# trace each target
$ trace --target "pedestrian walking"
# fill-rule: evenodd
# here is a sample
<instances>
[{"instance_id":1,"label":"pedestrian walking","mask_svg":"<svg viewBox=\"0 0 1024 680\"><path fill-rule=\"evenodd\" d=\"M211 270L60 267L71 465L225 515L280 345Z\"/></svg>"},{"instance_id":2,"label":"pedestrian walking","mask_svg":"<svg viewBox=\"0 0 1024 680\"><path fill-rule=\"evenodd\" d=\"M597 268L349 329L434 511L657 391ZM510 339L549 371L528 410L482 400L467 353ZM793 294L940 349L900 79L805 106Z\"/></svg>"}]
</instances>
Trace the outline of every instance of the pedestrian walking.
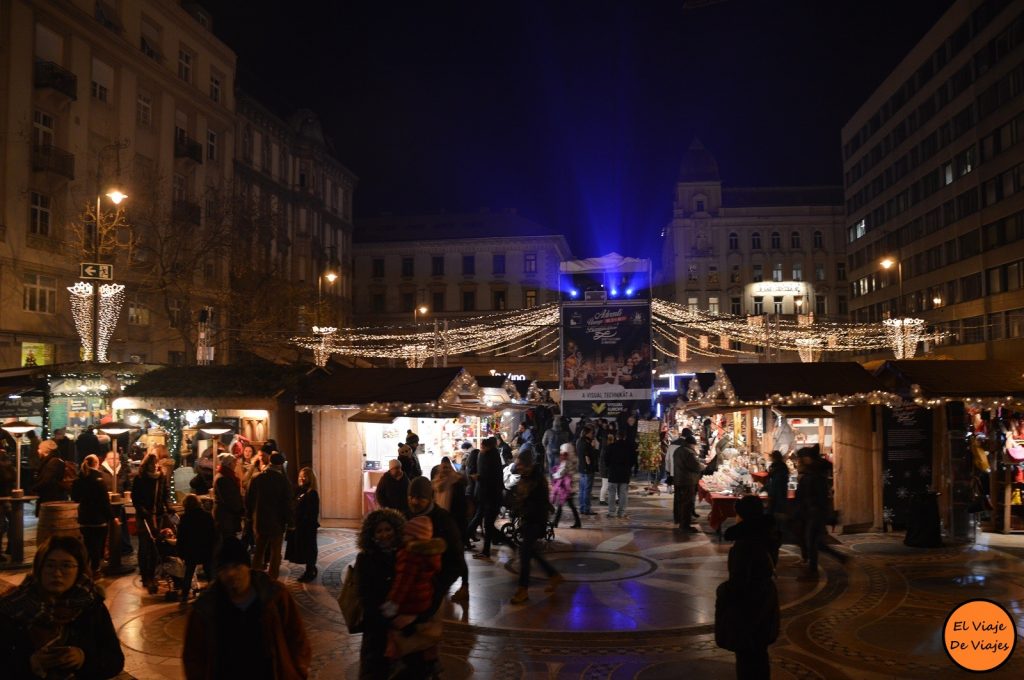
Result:
<instances>
[{"instance_id":1,"label":"pedestrian walking","mask_svg":"<svg viewBox=\"0 0 1024 680\"><path fill-rule=\"evenodd\" d=\"M502 477L502 463L496 437L488 437L482 441L477 465L476 494L477 509L468 529L468 535L472 537L477 527L482 527L483 543L481 551L473 555L474 559L491 560L491 543L497 539L498 533L494 525L503 500L504 488Z\"/></svg>"},{"instance_id":2,"label":"pedestrian walking","mask_svg":"<svg viewBox=\"0 0 1024 680\"><path fill-rule=\"evenodd\" d=\"M391 620L380 611L391 589L395 571L395 558L397 549L400 544L405 517L395 510L389 508L372 511L363 521L358 538L359 552L355 560L359 598L363 611L363 630L359 656L360 662L359 679L364 680L376 680L390 677L392 663L385 655Z\"/></svg>"},{"instance_id":3,"label":"pedestrian walking","mask_svg":"<svg viewBox=\"0 0 1024 680\"><path fill-rule=\"evenodd\" d=\"M539 467L535 465L532 451L524 448L519 454L516 465L520 477L513 494L514 502L522 524L522 538L519 549L519 570L518 587L510 602L515 605L525 603L529 598L528 588L532 561L536 560L549 579L547 592L553 592L564 579L537 550L537 542L546 534L551 507L547 482Z\"/></svg>"},{"instance_id":4,"label":"pedestrian walking","mask_svg":"<svg viewBox=\"0 0 1024 680\"><path fill-rule=\"evenodd\" d=\"M608 518L625 518L628 504L628 495L631 471L636 464L636 455L627 442L625 432L618 430L613 443L609 445L605 455L606 459L608 480L610 486L608 512Z\"/></svg>"},{"instance_id":5,"label":"pedestrian walking","mask_svg":"<svg viewBox=\"0 0 1024 680\"><path fill-rule=\"evenodd\" d=\"M81 532L90 562L90 569L93 574L98 574L102 560L108 531L108 525L113 519L113 512L103 479L99 471L99 459L90 453L82 462L80 476L72 483L71 498L78 503L77 514Z\"/></svg>"},{"instance_id":6,"label":"pedestrian walking","mask_svg":"<svg viewBox=\"0 0 1024 680\"><path fill-rule=\"evenodd\" d=\"M157 455L151 452L145 455L132 485L131 500L136 512L136 523L139 545L138 564L143 586L152 594L156 593L158 588L155 582L155 571L158 557L155 541L159 533L159 520L167 512L166 501L167 495L165 491L167 482L157 464Z\"/></svg>"},{"instance_id":7,"label":"pedestrian walking","mask_svg":"<svg viewBox=\"0 0 1024 680\"><path fill-rule=\"evenodd\" d=\"M581 528L580 515L574 503L575 483L578 467L576 461L574 446L570 443L565 443L560 446L559 461L554 467L552 473L551 502L555 508L554 527L558 528L564 506L568 505L573 514L574 524L569 528Z\"/></svg>"},{"instance_id":8,"label":"pedestrian walking","mask_svg":"<svg viewBox=\"0 0 1024 680\"><path fill-rule=\"evenodd\" d=\"M266 569L270 578L276 580L279 575L283 541L286 531L294 525L293 501L289 483L284 474L284 457L280 452L274 452L270 457L270 466L251 481L248 496L245 500L246 512L253 529L255 541L255 552L251 569L259 571Z\"/></svg>"},{"instance_id":9,"label":"pedestrian walking","mask_svg":"<svg viewBox=\"0 0 1024 680\"><path fill-rule=\"evenodd\" d=\"M594 478L598 468L598 456L599 452L594 440L595 435L593 426L587 425L583 429L582 435L576 445L579 469L580 513L584 515L594 515L591 509L591 497Z\"/></svg>"}]
</instances>

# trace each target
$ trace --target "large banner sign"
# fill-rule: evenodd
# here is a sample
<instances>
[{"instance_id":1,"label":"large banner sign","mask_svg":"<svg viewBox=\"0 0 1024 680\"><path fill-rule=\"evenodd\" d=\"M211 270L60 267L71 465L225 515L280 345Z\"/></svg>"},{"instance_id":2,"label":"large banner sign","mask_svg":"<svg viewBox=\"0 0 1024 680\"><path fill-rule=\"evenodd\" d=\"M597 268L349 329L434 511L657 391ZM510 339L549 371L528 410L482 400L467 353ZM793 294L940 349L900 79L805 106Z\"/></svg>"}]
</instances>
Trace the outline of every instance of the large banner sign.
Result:
<instances>
[{"instance_id":1,"label":"large banner sign","mask_svg":"<svg viewBox=\"0 0 1024 680\"><path fill-rule=\"evenodd\" d=\"M642 415L651 407L652 379L650 307L647 301L581 305L562 304L562 358L561 387L562 413L567 416L610 417L631 409L639 409Z\"/></svg>"}]
</instances>

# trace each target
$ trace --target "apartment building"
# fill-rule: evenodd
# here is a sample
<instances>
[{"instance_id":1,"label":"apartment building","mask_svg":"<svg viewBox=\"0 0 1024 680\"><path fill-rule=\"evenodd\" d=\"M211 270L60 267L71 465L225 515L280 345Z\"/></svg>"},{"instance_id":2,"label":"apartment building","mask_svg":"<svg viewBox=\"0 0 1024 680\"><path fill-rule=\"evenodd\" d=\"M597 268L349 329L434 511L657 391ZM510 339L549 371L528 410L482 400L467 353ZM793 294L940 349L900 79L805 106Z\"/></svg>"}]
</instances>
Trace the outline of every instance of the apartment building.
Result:
<instances>
[{"instance_id":1,"label":"apartment building","mask_svg":"<svg viewBox=\"0 0 1024 680\"><path fill-rule=\"evenodd\" d=\"M657 294L694 309L732 315L792 315L813 313L817 319L845 319L848 306L841 187L776 187L752 188L723 186L716 158L695 138L683 157L674 197L673 218L663 231L661 282Z\"/></svg>"},{"instance_id":2,"label":"apartment building","mask_svg":"<svg viewBox=\"0 0 1024 680\"><path fill-rule=\"evenodd\" d=\"M354 278L359 283L353 294L355 325L421 325L432 328L435 320L458 319L538 306L558 300L559 264L572 258L565 236L510 211L499 213L486 211L474 214L441 214L363 219L356 224L354 244ZM492 369L536 379L551 379L557 376L553 354L550 360L509 356L458 357L458 363L486 372Z\"/></svg>"},{"instance_id":3,"label":"apartment building","mask_svg":"<svg viewBox=\"0 0 1024 680\"><path fill-rule=\"evenodd\" d=\"M924 349L957 358L1009 358L1024 347L1024 147L1024 0L957 0L862 105L842 130L846 216L845 237L851 278L850 309L854 321L876 321L893 315L923 318L930 328L945 334L938 347L929 342ZM900 263L883 270L882 260Z\"/></svg>"},{"instance_id":4,"label":"apartment building","mask_svg":"<svg viewBox=\"0 0 1024 680\"><path fill-rule=\"evenodd\" d=\"M99 257L113 266L114 280L126 285L126 301L109 350L111 361L184 361L185 345L177 316L189 314L170 291L174 282L153 273L167 266L167 240L173 239L186 250L192 234L220 211L211 200L232 182L235 53L211 34L209 16L196 6L150 0L136 2L3 0L0 4L0 190L0 366L79 360L80 344L72 320L67 287L79 280L79 263L95 261L92 218L98 196L107 219L120 208L132 229L118 229L116 251ZM217 290L224 280L215 266L197 274L196 283ZM103 196L115 183L129 197L118 207Z\"/></svg>"}]
</instances>

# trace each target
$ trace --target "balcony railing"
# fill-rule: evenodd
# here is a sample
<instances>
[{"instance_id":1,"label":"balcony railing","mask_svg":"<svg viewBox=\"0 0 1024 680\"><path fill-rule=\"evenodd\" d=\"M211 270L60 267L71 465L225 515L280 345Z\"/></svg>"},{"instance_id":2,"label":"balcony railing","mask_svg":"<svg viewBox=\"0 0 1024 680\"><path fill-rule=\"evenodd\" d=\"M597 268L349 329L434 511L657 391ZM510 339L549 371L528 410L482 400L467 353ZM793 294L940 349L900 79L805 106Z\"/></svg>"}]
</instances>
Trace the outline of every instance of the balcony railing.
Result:
<instances>
[{"instance_id":1,"label":"balcony railing","mask_svg":"<svg viewBox=\"0 0 1024 680\"><path fill-rule=\"evenodd\" d=\"M200 207L198 204L183 200L177 200L173 202L172 211L172 216L175 221L190 223L196 225L200 225Z\"/></svg>"},{"instance_id":2,"label":"balcony railing","mask_svg":"<svg viewBox=\"0 0 1024 680\"><path fill-rule=\"evenodd\" d=\"M75 176L75 156L70 153L52 145L33 145L32 166L34 171L51 172L73 180Z\"/></svg>"},{"instance_id":3,"label":"balcony railing","mask_svg":"<svg viewBox=\"0 0 1024 680\"><path fill-rule=\"evenodd\" d=\"M39 89L52 89L65 95L72 100L77 100L77 79L76 75L53 62L36 60L34 70L34 86Z\"/></svg>"},{"instance_id":4,"label":"balcony railing","mask_svg":"<svg viewBox=\"0 0 1024 680\"><path fill-rule=\"evenodd\" d=\"M174 152L175 158L185 158L190 159L197 163L201 164L203 159L202 154L202 147L199 142L183 135L175 135Z\"/></svg>"}]
</instances>

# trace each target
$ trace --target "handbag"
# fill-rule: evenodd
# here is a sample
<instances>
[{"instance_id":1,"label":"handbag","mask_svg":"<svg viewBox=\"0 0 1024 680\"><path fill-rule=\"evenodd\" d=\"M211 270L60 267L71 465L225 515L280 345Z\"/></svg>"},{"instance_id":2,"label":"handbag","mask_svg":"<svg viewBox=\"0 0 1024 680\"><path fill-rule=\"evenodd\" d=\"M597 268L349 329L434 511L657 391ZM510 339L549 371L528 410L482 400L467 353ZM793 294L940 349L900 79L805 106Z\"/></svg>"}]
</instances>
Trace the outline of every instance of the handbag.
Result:
<instances>
[{"instance_id":1,"label":"handbag","mask_svg":"<svg viewBox=\"0 0 1024 680\"><path fill-rule=\"evenodd\" d=\"M341 591L338 598L339 607L348 629L350 633L358 633L364 630L364 612L363 605L359 597L359 575L353 565L349 564L346 569Z\"/></svg>"},{"instance_id":2,"label":"handbag","mask_svg":"<svg viewBox=\"0 0 1024 680\"><path fill-rule=\"evenodd\" d=\"M437 613L430 620L416 624L412 635L407 635L402 631L394 631L393 640L399 657L403 657L413 653L428 649L440 643L443 631L443 624Z\"/></svg>"}]
</instances>

